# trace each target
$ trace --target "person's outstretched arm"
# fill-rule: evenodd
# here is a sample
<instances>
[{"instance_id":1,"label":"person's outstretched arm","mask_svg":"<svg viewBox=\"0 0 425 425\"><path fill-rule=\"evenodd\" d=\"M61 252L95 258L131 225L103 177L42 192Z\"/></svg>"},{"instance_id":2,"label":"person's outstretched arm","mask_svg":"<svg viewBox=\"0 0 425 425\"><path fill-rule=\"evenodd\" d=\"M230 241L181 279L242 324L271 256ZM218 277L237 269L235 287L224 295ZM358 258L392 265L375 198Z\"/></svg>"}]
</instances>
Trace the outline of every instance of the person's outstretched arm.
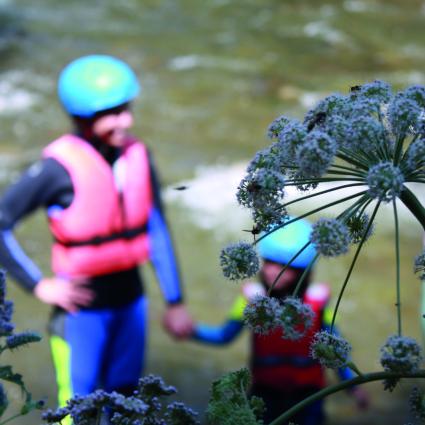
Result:
<instances>
[{"instance_id":1,"label":"person's outstretched arm","mask_svg":"<svg viewBox=\"0 0 425 425\"><path fill-rule=\"evenodd\" d=\"M166 221L160 196L160 188L156 172L151 159L151 177L153 193L153 206L148 223L148 229L150 252L150 258L155 270L156 275L167 306L163 321L164 326L169 333L178 338L186 338L191 335L193 328L193 322L183 301L183 294L179 270L171 236Z\"/></svg>"}]
</instances>

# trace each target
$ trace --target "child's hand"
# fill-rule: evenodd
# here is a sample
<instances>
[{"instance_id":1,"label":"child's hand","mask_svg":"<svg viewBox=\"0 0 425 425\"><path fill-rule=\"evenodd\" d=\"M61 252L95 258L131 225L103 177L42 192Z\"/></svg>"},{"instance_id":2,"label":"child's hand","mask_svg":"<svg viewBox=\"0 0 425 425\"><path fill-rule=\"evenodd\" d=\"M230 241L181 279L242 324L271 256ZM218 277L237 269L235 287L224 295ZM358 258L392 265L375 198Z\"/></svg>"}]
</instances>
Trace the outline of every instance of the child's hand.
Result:
<instances>
[{"instance_id":1,"label":"child's hand","mask_svg":"<svg viewBox=\"0 0 425 425\"><path fill-rule=\"evenodd\" d=\"M163 325L170 335L177 339L188 339L193 333L194 324L192 319L185 305L181 304L176 305L172 305L167 308L163 317Z\"/></svg>"},{"instance_id":2,"label":"child's hand","mask_svg":"<svg viewBox=\"0 0 425 425\"><path fill-rule=\"evenodd\" d=\"M369 393L360 386L356 386L351 390L351 394L354 398L358 409L364 410L368 408L370 404L370 400Z\"/></svg>"}]
</instances>

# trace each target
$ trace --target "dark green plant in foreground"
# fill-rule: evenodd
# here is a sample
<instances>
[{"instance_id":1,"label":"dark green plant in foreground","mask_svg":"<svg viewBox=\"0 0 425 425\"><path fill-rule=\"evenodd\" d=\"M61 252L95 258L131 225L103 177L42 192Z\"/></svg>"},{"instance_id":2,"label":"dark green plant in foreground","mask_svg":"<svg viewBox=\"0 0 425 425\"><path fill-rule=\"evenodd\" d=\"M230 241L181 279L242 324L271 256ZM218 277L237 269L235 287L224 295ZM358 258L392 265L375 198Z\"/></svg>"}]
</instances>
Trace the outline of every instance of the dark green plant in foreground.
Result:
<instances>
[{"instance_id":1,"label":"dark green plant in foreground","mask_svg":"<svg viewBox=\"0 0 425 425\"><path fill-rule=\"evenodd\" d=\"M335 94L325 98L312 110L307 113L303 121L281 116L270 125L268 132L271 144L258 152L248 165L246 175L239 185L236 196L241 205L251 210L253 222L252 234L255 240L250 244L245 241L231 244L221 252L220 260L224 275L232 280L241 280L254 275L258 269L258 262L255 258L257 242L274 231L299 219L322 212L336 205L344 205L342 212L332 217L321 217L314 223L309 242L293 257L288 266L312 243L318 254L306 269L306 274L321 257L335 257L345 254L352 248L355 253L340 289L333 315L330 335L316 335L311 349L313 357L325 366L344 365L352 368L358 377L323 390L281 415L272 425L282 424L308 403L345 388L374 380L383 380L385 389L392 391L402 377L425 378L425 370L419 369L422 358L421 347L416 341L403 335L401 307L400 256L398 207L403 203L425 230L425 209L414 192L425 183L425 86L413 86L395 94L386 82L376 81L364 85L352 87L349 95ZM382 372L361 373L353 363L348 363L349 344L333 334L333 327L340 304L360 253L368 239L372 237L378 211L385 204L391 204L394 218L395 284L395 335L389 336L381 349ZM274 308L266 299L256 300L247 308L246 319L250 328L264 334L276 327L288 326L288 319L281 314L281 308ZM317 199L316 207L296 218L291 218L288 209L292 205L313 198ZM414 270L422 280L425 276L425 250L414 259ZM425 417L425 404L416 389L412 404L417 417ZM285 200L285 190L293 185L301 192L299 198L289 201ZM324 195L339 192L337 200L321 204L320 200ZM292 297L297 297L304 275L302 275ZM303 326L308 328L307 315ZM292 323L299 326L299 320Z\"/></svg>"},{"instance_id":2,"label":"dark green plant in foreground","mask_svg":"<svg viewBox=\"0 0 425 425\"><path fill-rule=\"evenodd\" d=\"M229 373L216 381L212 385L211 395L207 411L207 416L209 424L214 425L251 425L262 424L261 418L264 407L263 401L257 397L248 398L247 393L251 383L251 377L248 369L245 368L238 371Z\"/></svg>"},{"instance_id":3,"label":"dark green plant in foreground","mask_svg":"<svg viewBox=\"0 0 425 425\"><path fill-rule=\"evenodd\" d=\"M11 322L13 313L13 302L5 299L6 293L6 288L5 273L0 270L0 354L8 350L12 351L30 343L40 341L41 337L37 333L31 332L14 333L14 324ZM9 404L6 392L2 382L0 382L0 425L6 424L14 419L14 418L28 414L31 410L43 408L44 402L33 400L31 394L27 389L24 383L22 375L15 373L10 365L0 365L0 380L12 383L20 387L24 401L24 403L18 412L9 417L4 420L4 415Z\"/></svg>"},{"instance_id":4,"label":"dark green plant in foreground","mask_svg":"<svg viewBox=\"0 0 425 425\"><path fill-rule=\"evenodd\" d=\"M86 396L76 395L67 402L66 406L55 411L48 409L43 415L43 420L50 424L59 423L67 417L71 417L74 425L100 425L103 415L109 415L111 425L196 425L200 423L196 420L197 413L180 402L163 403L163 399L176 393L176 389L165 384L161 378L150 375L140 379L137 389L132 396L126 397L116 392L108 393L102 390L98 390Z\"/></svg>"}]
</instances>

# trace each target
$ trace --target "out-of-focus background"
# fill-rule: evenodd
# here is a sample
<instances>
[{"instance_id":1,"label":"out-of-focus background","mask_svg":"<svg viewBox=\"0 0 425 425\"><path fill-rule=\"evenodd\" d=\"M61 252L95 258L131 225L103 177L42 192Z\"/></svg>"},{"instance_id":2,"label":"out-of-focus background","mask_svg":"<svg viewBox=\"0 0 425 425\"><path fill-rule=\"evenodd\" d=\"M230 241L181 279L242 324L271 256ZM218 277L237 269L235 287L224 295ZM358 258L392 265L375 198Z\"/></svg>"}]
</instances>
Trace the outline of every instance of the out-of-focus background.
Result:
<instances>
[{"instance_id":1,"label":"out-of-focus background","mask_svg":"<svg viewBox=\"0 0 425 425\"><path fill-rule=\"evenodd\" d=\"M321 98L335 91L346 93L351 86L376 79L386 79L398 90L408 85L425 83L425 0L119 0L65 0L0 0L0 184L3 189L38 157L43 145L69 129L69 124L56 99L55 84L59 72L67 62L83 54L108 53L128 61L140 77L143 89L141 96L134 105L136 123L134 131L153 149L164 187L164 197L181 265L186 299L194 316L203 322L218 323L224 318L240 288L222 278L218 263L219 250L226 243L248 237L249 217L236 203L234 193L247 162L256 151L267 144L266 128L277 115L286 114L299 118ZM338 321L341 329L354 346L354 359L363 370L377 370L380 346L389 334L396 332L394 247L391 214L385 211L379 218L375 238L368 243L343 300ZM206 408L210 383L223 373L247 364L249 338L246 334L230 347L203 347L191 342L176 343L165 334L160 325L163 303L152 272L145 270L146 286L151 297L149 353L146 372L158 374L179 390L179 398L201 413ZM55 384L45 328L50 310L10 282L9 295L16 303L15 321L19 330L34 329L44 333L44 341L1 358L3 365L12 360L16 371L23 374L34 397L46 399L49 406L55 406ZM412 384L404 381L393 394L383 392L381 383L367 385L373 402L369 411L359 414L345 392L329 398L327 404L331 424L403 424L414 420L409 416L406 401ZM420 338L419 283L412 273L412 258L421 250L421 228L402 212L402 304L405 334ZM44 215L40 211L16 229L19 240L44 271L49 274L49 237ZM316 271L316 279L331 282L336 297L350 260L349 255L341 259L321 262ZM39 413L35 413L16 422L29 425L40 423ZM8 386L9 398L19 401L20 395L16 388ZM178 191L173 188L186 185L187 191Z\"/></svg>"}]
</instances>

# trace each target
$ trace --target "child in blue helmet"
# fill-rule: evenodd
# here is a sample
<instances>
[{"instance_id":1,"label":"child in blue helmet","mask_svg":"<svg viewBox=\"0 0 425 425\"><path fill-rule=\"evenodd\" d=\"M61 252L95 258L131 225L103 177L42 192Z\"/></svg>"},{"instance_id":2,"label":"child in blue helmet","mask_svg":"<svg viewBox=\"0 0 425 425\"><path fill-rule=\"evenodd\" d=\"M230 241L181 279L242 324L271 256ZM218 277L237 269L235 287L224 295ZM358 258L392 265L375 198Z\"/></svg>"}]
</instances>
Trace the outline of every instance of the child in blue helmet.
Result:
<instances>
[{"instance_id":1,"label":"child in blue helmet","mask_svg":"<svg viewBox=\"0 0 425 425\"><path fill-rule=\"evenodd\" d=\"M60 406L75 394L85 395L99 387L129 395L135 390L142 371L145 348L147 303L138 266L149 260L153 263L167 306L164 316L164 326L176 338L186 337L192 330L192 322L184 304L177 264L160 200L158 180L148 148L130 133L133 117L130 105L140 91L138 80L133 70L120 59L105 55L88 55L72 61L60 73L58 84L59 98L74 127L72 131L59 137L43 150L43 158L27 170L16 183L10 186L0 200L0 262L23 288L54 308L49 328L53 360L56 369ZM51 276L44 276L35 264L24 254L12 232L16 224L40 207L46 210L53 239Z\"/></svg>"},{"instance_id":2,"label":"child in blue helmet","mask_svg":"<svg viewBox=\"0 0 425 425\"><path fill-rule=\"evenodd\" d=\"M332 314L327 307L330 296L330 287L324 283L311 283L311 277L309 272L301 284L300 297L311 307L315 314L312 326L302 338L295 341L282 338L282 331L278 329L266 335L252 334L250 366L253 380L251 394L261 397L265 403L266 409L264 419L268 424L289 408L325 386L325 373L320 364L309 356L311 338L316 332L329 328ZM283 268L308 241L311 229L310 223L305 220L299 220L272 233L259 242L259 253L263 260L259 275L259 282L245 282L242 287L242 293L236 300L225 323L219 326L196 324L193 337L197 341L219 345L225 344L233 340L244 328L243 312L250 300L258 294L265 295ZM278 279L270 296L280 299L292 294L299 279L316 253L313 246L309 245L291 264ZM299 425L318 425L324 423L323 401L316 401L290 420ZM359 387L351 390L359 406L365 408L369 401L366 393ZM352 372L346 367L338 371L341 380L352 378Z\"/></svg>"}]
</instances>

